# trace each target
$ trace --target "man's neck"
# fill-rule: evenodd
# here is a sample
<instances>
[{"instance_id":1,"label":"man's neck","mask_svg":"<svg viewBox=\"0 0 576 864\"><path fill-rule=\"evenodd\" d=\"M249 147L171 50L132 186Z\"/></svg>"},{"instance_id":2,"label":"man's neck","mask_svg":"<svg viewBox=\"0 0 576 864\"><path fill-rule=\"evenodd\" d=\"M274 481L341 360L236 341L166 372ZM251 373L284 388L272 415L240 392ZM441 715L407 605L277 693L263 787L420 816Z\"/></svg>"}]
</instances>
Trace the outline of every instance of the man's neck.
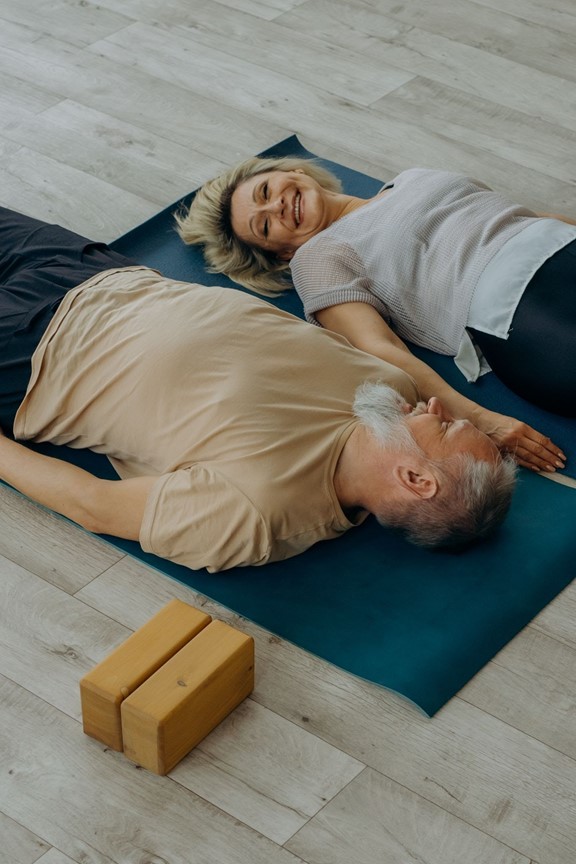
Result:
<instances>
[{"instance_id":1,"label":"man's neck","mask_svg":"<svg viewBox=\"0 0 576 864\"><path fill-rule=\"evenodd\" d=\"M346 442L339 458L334 477L334 488L342 509L346 512L359 508L373 511L378 496L382 495L387 473L385 469L387 458L382 448L362 424L358 424Z\"/></svg>"}]
</instances>

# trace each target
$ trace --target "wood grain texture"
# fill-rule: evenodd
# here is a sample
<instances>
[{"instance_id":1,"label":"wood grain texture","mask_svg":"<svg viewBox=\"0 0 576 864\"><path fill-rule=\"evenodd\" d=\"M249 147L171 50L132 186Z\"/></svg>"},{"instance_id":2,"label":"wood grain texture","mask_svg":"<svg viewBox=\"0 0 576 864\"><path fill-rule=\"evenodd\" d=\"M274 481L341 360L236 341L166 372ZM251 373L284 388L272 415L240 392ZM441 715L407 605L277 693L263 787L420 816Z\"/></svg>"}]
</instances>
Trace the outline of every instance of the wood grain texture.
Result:
<instances>
[{"instance_id":1,"label":"wood grain texture","mask_svg":"<svg viewBox=\"0 0 576 864\"><path fill-rule=\"evenodd\" d=\"M576 583L572 582L561 594L558 602L553 603L546 607L533 623L534 627L558 640L576 648Z\"/></svg>"},{"instance_id":2,"label":"wood grain texture","mask_svg":"<svg viewBox=\"0 0 576 864\"><path fill-rule=\"evenodd\" d=\"M54 848L51 848L47 853L37 860L36 864L80 864L76 861ZM104 864L104 858L100 859L101 864Z\"/></svg>"},{"instance_id":3,"label":"wood grain texture","mask_svg":"<svg viewBox=\"0 0 576 864\"><path fill-rule=\"evenodd\" d=\"M121 189L154 203L154 208L176 200L183 195L183 189L192 191L206 179L224 169L224 164L216 159L203 158L200 172L193 150L153 131L143 131L139 126L112 118L107 114L69 100L64 100L42 112L41 118L35 114L4 130L5 137L24 146L34 142L34 150L49 158L58 160L62 152L70 152L68 166L113 185L116 190Z\"/></svg>"},{"instance_id":4,"label":"wood grain texture","mask_svg":"<svg viewBox=\"0 0 576 864\"><path fill-rule=\"evenodd\" d=\"M0 554L69 593L77 591L97 575L122 558L124 554L100 542L91 535L78 529L65 519L44 509L8 487L0 484L0 523L2 527Z\"/></svg>"},{"instance_id":5,"label":"wood grain texture","mask_svg":"<svg viewBox=\"0 0 576 864\"><path fill-rule=\"evenodd\" d=\"M4 558L0 558L0 637L2 649L2 673L71 716L80 718L80 702L79 679L130 635L130 630L104 616L37 576Z\"/></svg>"},{"instance_id":6,"label":"wood grain texture","mask_svg":"<svg viewBox=\"0 0 576 864\"><path fill-rule=\"evenodd\" d=\"M166 775L224 719L249 696L254 687L254 641L250 636L220 620L212 620L121 703L123 748L125 756L141 766L160 775Z\"/></svg>"},{"instance_id":7,"label":"wood grain texture","mask_svg":"<svg viewBox=\"0 0 576 864\"><path fill-rule=\"evenodd\" d=\"M175 780L278 843L283 844L358 774L365 768L363 764L249 698L240 706L171 773Z\"/></svg>"},{"instance_id":8,"label":"wood grain texture","mask_svg":"<svg viewBox=\"0 0 576 864\"><path fill-rule=\"evenodd\" d=\"M328 671L311 662L306 668L306 685L298 679L282 651L270 656L266 669L269 676L261 679L254 697L273 709L369 765L379 772L529 857L551 862L568 860L576 840L576 809L575 765L572 759L489 714L489 708L478 709L455 698L430 722L420 716L398 699L384 698L381 691L334 670ZM302 657L294 658L295 669L306 660Z\"/></svg>"},{"instance_id":9,"label":"wood grain texture","mask_svg":"<svg viewBox=\"0 0 576 864\"><path fill-rule=\"evenodd\" d=\"M534 626L527 628L508 644L484 670L463 688L460 694L461 698L483 708L513 727L522 728L526 733L576 759L576 647L567 646L557 639L544 635ZM530 711L525 710L526 703L530 703ZM555 706L554 712L550 712L550 704Z\"/></svg>"},{"instance_id":10,"label":"wood grain texture","mask_svg":"<svg viewBox=\"0 0 576 864\"><path fill-rule=\"evenodd\" d=\"M121 713L121 703L153 674L211 621L211 617L180 600L173 599L155 615L81 678L79 682L84 732L113 749L123 751Z\"/></svg>"},{"instance_id":11,"label":"wood grain texture","mask_svg":"<svg viewBox=\"0 0 576 864\"><path fill-rule=\"evenodd\" d=\"M0 810L14 820L36 826L37 834L73 859L95 861L173 860L186 863L192 848L196 864L296 864L300 859L257 834L174 782L138 769L119 753L106 752L92 740L82 734L80 724L5 678L0 678L0 769L5 780L0 787ZM9 731L17 722L21 739L15 743Z\"/></svg>"},{"instance_id":12,"label":"wood grain texture","mask_svg":"<svg viewBox=\"0 0 576 864\"><path fill-rule=\"evenodd\" d=\"M537 0L475 0L475 4L483 6L491 12L504 13L514 16L524 21L536 24L547 29L554 29L565 34L576 34L576 17L574 13L574 5L572 0L553 0L549 3L543 4Z\"/></svg>"},{"instance_id":13,"label":"wood grain texture","mask_svg":"<svg viewBox=\"0 0 576 864\"><path fill-rule=\"evenodd\" d=\"M26 828L0 812L0 832L3 860L15 864L33 864L43 857L43 853L47 850L47 845Z\"/></svg>"},{"instance_id":14,"label":"wood grain texture","mask_svg":"<svg viewBox=\"0 0 576 864\"><path fill-rule=\"evenodd\" d=\"M376 110L381 110L387 124L391 120L424 124L427 130L464 145L465 149L476 148L486 151L490 156L507 160L512 166L519 165L564 182L572 182L576 174L576 132L564 129L515 110L495 104L489 100L463 93L458 89L417 77L373 106ZM574 205L573 196L566 203Z\"/></svg>"},{"instance_id":15,"label":"wood grain texture","mask_svg":"<svg viewBox=\"0 0 576 864\"><path fill-rule=\"evenodd\" d=\"M110 10L99 4L69 0L56 4L42 0L19 0L15 3L10 0L0 0L0 18L9 24L22 26L33 31L50 32L54 37L63 39L65 42L82 47L110 34L130 23L123 15L116 11Z\"/></svg>"},{"instance_id":16,"label":"wood grain texture","mask_svg":"<svg viewBox=\"0 0 576 864\"><path fill-rule=\"evenodd\" d=\"M369 864L381 860L415 864L428 860L440 860L447 864L486 864L530 864L529 859L513 850L503 846L435 806L423 800L374 771L367 769L328 804L315 820L301 830L298 835L286 844L288 848L315 864Z\"/></svg>"},{"instance_id":17,"label":"wood grain texture","mask_svg":"<svg viewBox=\"0 0 576 864\"><path fill-rule=\"evenodd\" d=\"M541 71L509 57L487 51L447 37L438 26L438 34L382 14L375 4L342 0L309 0L279 20L297 29L303 28L320 38L329 38L339 44L353 44L354 49L385 63L449 86L456 86L465 93L489 99L497 104L547 119L561 127L576 129L576 94L571 80L566 80L557 65L555 73ZM407 4L414 11L418 4Z\"/></svg>"},{"instance_id":18,"label":"wood grain texture","mask_svg":"<svg viewBox=\"0 0 576 864\"><path fill-rule=\"evenodd\" d=\"M398 698L335 669L9 491L0 489L0 832L9 864L215 864L349 864L573 864L576 845L576 787L575 714L576 586L572 584L430 721ZM116 238L227 166L296 131L310 150L383 179L414 164L459 170L477 177L530 208L576 215L576 5L568 0L172 0L0 0L0 203L103 240ZM257 668L255 692L164 779L151 775L81 734L78 678L175 596L255 637Z\"/></svg>"},{"instance_id":19,"label":"wood grain texture","mask_svg":"<svg viewBox=\"0 0 576 864\"><path fill-rule=\"evenodd\" d=\"M513 726L495 716L506 694L491 693L489 682L501 672L492 666L501 662L498 656L473 682L481 686L484 673L488 677L476 708L456 697L432 721L420 716L402 700L328 665L243 620L241 628L255 636L259 672L253 699L363 763L512 848L539 861L570 861L570 848L576 841L576 766L572 759L562 754L562 737L553 734L556 722L561 729L565 711L565 698L549 700L549 709L559 713L539 726L544 741L536 740L538 709L533 712L527 707L528 693L517 704ZM113 604L132 617L132 624L154 611L155 583L160 582L162 603L172 593L214 615L217 606L176 583L167 586L158 574L144 574L142 566L123 560L78 593L94 606L111 611ZM524 670L536 686L542 657L535 655L531 668ZM139 610L129 609L125 599L137 593ZM232 613L218 613L232 624L240 619ZM520 664L513 666L520 675Z\"/></svg>"}]
</instances>

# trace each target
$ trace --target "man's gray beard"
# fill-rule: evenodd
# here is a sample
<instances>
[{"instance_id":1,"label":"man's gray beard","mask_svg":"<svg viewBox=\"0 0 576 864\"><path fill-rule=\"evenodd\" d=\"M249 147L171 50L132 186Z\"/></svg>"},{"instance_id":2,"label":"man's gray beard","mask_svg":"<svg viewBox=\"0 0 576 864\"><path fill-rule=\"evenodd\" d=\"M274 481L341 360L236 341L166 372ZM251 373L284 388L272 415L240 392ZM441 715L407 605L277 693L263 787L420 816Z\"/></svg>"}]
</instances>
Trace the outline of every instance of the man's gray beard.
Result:
<instances>
[{"instance_id":1,"label":"man's gray beard","mask_svg":"<svg viewBox=\"0 0 576 864\"><path fill-rule=\"evenodd\" d=\"M381 382L368 382L357 390L354 406L355 413L381 444L391 450L411 450L419 449L410 431L405 418L411 413L421 413L425 406L422 402L412 411L411 406L407 406L405 399L391 387Z\"/></svg>"}]
</instances>

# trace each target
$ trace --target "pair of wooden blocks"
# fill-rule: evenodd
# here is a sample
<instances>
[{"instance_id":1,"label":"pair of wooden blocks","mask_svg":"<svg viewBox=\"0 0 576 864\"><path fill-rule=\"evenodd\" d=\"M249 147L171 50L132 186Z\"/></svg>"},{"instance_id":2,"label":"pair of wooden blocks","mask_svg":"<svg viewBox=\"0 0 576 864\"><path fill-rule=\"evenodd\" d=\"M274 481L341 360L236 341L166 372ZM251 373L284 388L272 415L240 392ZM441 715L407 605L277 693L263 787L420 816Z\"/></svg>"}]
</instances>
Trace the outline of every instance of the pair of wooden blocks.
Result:
<instances>
[{"instance_id":1,"label":"pair of wooden blocks","mask_svg":"<svg viewBox=\"0 0 576 864\"><path fill-rule=\"evenodd\" d=\"M157 774L166 774L254 689L254 639L179 600L173 600L80 680L84 732L115 750L122 751L131 760Z\"/></svg>"}]
</instances>

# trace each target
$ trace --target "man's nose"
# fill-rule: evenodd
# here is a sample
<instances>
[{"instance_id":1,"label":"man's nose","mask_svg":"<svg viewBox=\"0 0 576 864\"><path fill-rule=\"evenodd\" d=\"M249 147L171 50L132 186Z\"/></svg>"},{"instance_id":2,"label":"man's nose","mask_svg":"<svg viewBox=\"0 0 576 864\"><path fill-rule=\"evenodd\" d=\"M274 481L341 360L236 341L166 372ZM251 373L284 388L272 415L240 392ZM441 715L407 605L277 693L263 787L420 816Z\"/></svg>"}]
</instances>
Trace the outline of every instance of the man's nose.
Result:
<instances>
[{"instance_id":1,"label":"man's nose","mask_svg":"<svg viewBox=\"0 0 576 864\"><path fill-rule=\"evenodd\" d=\"M427 407L427 413L434 414L440 417L442 421L449 421L453 418L445 408L438 397L432 397L428 400Z\"/></svg>"}]
</instances>

